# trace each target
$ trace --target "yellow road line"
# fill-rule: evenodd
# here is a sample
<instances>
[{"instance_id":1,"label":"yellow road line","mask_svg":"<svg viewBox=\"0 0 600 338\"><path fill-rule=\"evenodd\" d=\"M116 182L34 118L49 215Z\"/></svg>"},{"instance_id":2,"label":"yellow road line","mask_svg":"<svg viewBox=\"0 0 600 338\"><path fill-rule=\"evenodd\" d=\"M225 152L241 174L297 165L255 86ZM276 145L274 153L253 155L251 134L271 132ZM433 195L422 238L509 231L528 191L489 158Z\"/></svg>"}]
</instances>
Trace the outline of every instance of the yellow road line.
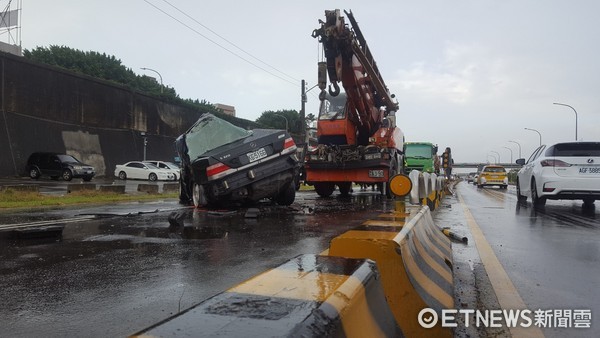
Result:
<instances>
[{"instance_id":1,"label":"yellow road line","mask_svg":"<svg viewBox=\"0 0 600 338\"><path fill-rule=\"evenodd\" d=\"M460 193L456 192L462 207L469 227L474 240L482 262L484 266L501 308L502 309L527 309L526 305L500 262L494 252L464 201ZM530 328L514 327L509 328L511 335L517 337L544 337L540 328L532 325Z\"/></svg>"}]
</instances>

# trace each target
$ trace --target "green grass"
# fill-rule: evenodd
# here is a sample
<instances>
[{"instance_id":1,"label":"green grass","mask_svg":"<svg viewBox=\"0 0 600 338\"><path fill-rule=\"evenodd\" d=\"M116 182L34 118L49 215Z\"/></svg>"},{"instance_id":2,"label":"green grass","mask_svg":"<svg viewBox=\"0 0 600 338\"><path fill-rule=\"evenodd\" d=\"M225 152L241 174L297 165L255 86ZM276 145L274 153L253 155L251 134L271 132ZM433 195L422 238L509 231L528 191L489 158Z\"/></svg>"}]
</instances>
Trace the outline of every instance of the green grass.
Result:
<instances>
[{"instance_id":1,"label":"green grass","mask_svg":"<svg viewBox=\"0 0 600 338\"><path fill-rule=\"evenodd\" d=\"M85 191L75 192L64 195L45 195L35 192L22 192L9 189L0 192L0 210L15 208L25 208L55 206L65 206L83 204L108 203L128 201L143 201L170 198L177 198L177 193L161 194L122 194L94 191Z\"/></svg>"}]
</instances>

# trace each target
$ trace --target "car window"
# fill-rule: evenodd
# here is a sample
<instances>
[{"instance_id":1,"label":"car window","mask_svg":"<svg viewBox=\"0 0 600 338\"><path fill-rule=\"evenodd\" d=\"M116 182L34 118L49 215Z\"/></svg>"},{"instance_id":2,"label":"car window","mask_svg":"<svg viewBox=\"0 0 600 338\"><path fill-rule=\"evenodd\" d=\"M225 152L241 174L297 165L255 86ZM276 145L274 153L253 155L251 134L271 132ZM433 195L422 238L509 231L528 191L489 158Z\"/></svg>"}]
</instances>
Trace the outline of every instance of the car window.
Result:
<instances>
[{"instance_id":1,"label":"car window","mask_svg":"<svg viewBox=\"0 0 600 338\"><path fill-rule=\"evenodd\" d=\"M57 155L58 158L61 162L66 163L78 163L79 161L72 156L70 155L60 154L62 155Z\"/></svg>"},{"instance_id":2,"label":"car window","mask_svg":"<svg viewBox=\"0 0 600 338\"><path fill-rule=\"evenodd\" d=\"M210 114L204 114L185 134L185 144L187 147L187 154L192 161L200 157L209 151L218 147L249 137L253 132L236 126L222 119L216 117Z\"/></svg>"},{"instance_id":3,"label":"car window","mask_svg":"<svg viewBox=\"0 0 600 338\"><path fill-rule=\"evenodd\" d=\"M533 161L540 155L542 151L545 147L543 144L542 146L538 147L533 153L527 161L526 163L529 163Z\"/></svg>"},{"instance_id":4,"label":"car window","mask_svg":"<svg viewBox=\"0 0 600 338\"><path fill-rule=\"evenodd\" d=\"M140 163L136 162L132 163L127 164L127 167L138 168L144 168L144 165Z\"/></svg>"},{"instance_id":5,"label":"car window","mask_svg":"<svg viewBox=\"0 0 600 338\"><path fill-rule=\"evenodd\" d=\"M144 164L150 169L159 169L156 165L148 163Z\"/></svg>"},{"instance_id":6,"label":"car window","mask_svg":"<svg viewBox=\"0 0 600 338\"><path fill-rule=\"evenodd\" d=\"M565 143L557 144L553 146L549 147L545 153L545 156L570 157L588 157L592 156L596 157L600 157L600 143L594 142L590 142L586 143Z\"/></svg>"},{"instance_id":7,"label":"car window","mask_svg":"<svg viewBox=\"0 0 600 338\"><path fill-rule=\"evenodd\" d=\"M506 172L504 167L488 167L483 171L487 172L498 173L502 173Z\"/></svg>"}]
</instances>

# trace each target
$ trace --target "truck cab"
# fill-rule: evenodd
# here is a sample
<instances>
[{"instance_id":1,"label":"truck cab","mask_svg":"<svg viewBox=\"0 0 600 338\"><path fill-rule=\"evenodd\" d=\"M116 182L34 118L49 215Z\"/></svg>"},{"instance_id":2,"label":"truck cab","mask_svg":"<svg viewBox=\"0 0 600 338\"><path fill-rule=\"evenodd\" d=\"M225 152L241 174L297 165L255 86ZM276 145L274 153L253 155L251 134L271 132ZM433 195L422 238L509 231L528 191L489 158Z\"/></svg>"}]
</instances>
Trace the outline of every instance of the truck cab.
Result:
<instances>
[{"instance_id":1,"label":"truck cab","mask_svg":"<svg viewBox=\"0 0 600 338\"><path fill-rule=\"evenodd\" d=\"M404 167L407 174L414 170L431 173L436 172L435 164L437 156L438 146L428 142L406 142L404 145L404 157L405 163Z\"/></svg>"}]
</instances>

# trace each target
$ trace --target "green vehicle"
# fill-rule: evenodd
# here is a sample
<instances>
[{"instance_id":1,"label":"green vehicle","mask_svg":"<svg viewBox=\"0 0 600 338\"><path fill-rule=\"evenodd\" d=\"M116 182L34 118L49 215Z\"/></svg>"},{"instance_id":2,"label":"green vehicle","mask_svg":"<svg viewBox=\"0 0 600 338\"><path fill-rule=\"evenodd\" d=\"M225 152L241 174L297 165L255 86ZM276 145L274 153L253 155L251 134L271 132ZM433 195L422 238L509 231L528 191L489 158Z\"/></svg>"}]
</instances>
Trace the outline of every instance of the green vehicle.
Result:
<instances>
[{"instance_id":1,"label":"green vehicle","mask_svg":"<svg viewBox=\"0 0 600 338\"><path fill-rule=\"evenodd\" d=\"M407 174L413 170L417 170L421 172L436 173L435 163L439 161L437 153L438 149L438 146L428 142L406 142L404 145L404 159L405 163L404 167ZM440 171L438 167L436 171Z\"/></svg>"}]
</instances>

